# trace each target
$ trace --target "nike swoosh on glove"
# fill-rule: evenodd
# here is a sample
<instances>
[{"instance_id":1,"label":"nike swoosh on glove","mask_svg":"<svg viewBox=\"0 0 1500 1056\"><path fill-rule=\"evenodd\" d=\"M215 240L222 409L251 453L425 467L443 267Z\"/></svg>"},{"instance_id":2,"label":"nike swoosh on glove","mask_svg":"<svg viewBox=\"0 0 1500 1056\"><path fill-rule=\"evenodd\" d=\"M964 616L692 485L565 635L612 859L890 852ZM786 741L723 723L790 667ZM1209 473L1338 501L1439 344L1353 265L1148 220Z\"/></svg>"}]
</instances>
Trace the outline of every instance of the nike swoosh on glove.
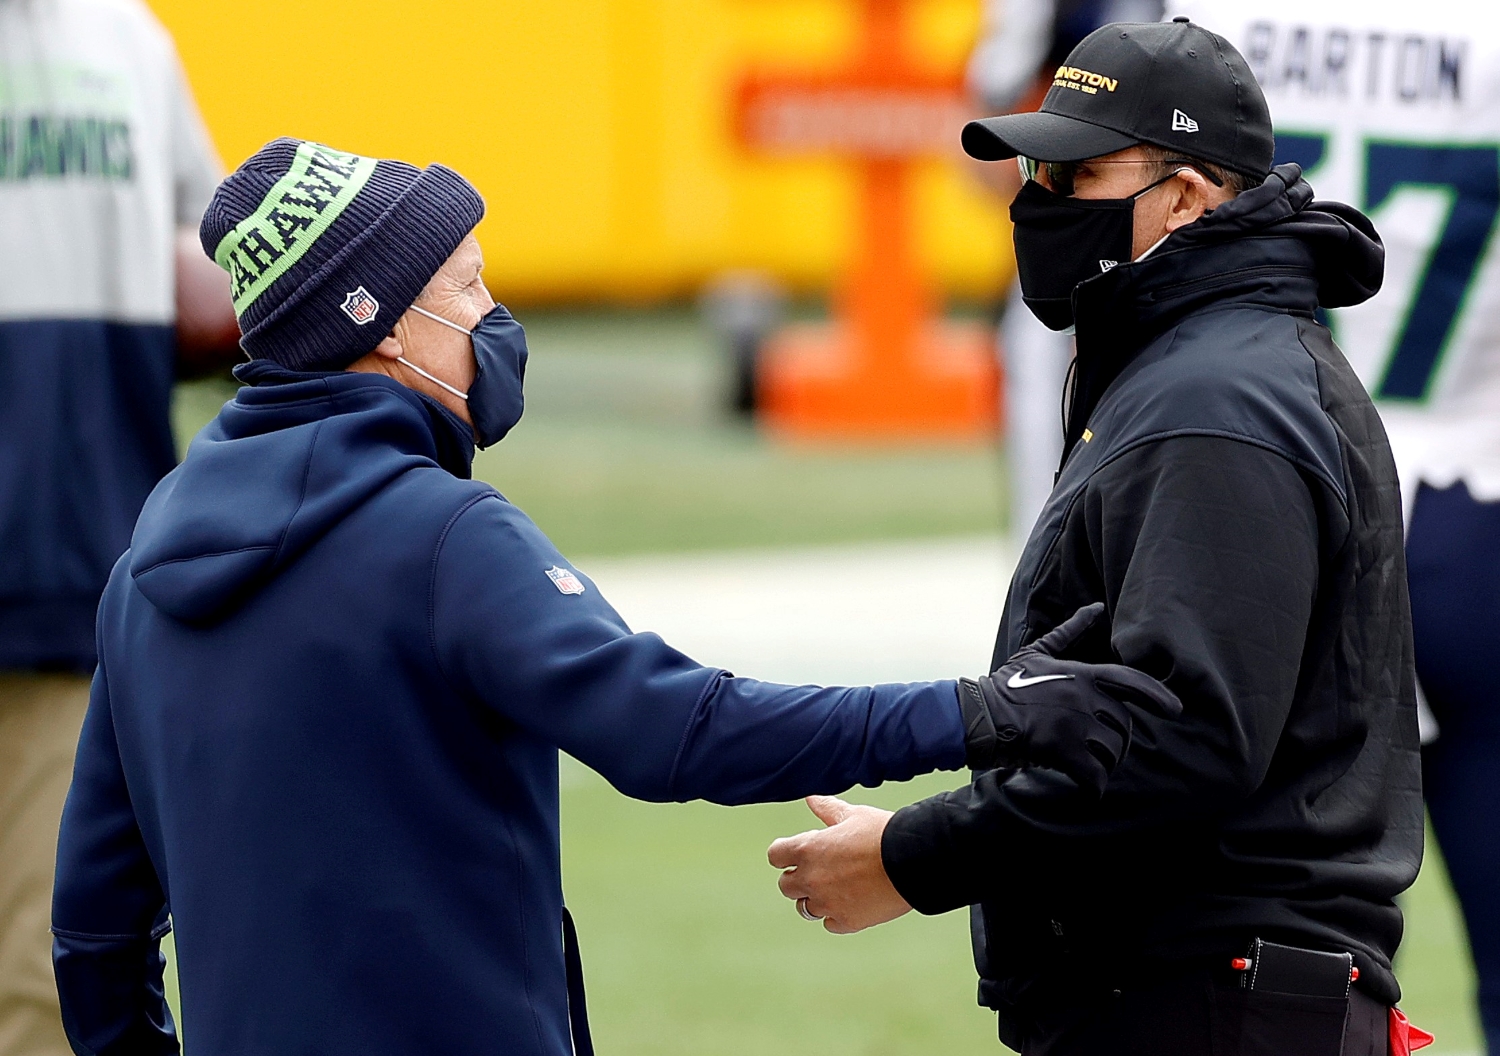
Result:
<instances>
[{"instance_id":1,"label":"nike swoosh on glove","mask_svg":"<svg viewBox=\"0 0 1500 1056\"><path fill-rule=\"evenodd\" d=\"M980 771L1007 766L1039 766L1059 770L1096 796L1101 795L1110 775L1128 751L1132 728L1131 708L1141 708L1161 717L1176 718L1183 712L1180 699L1160 681L1130 667L1116 664L1093 664L1058 658L1105 617L1105 605L1097 603L1084 607L1046 635L1016 653L991 675L976 680L960 679L959 696L966 730L967 766Z\"/></svg>"}]
</instances>

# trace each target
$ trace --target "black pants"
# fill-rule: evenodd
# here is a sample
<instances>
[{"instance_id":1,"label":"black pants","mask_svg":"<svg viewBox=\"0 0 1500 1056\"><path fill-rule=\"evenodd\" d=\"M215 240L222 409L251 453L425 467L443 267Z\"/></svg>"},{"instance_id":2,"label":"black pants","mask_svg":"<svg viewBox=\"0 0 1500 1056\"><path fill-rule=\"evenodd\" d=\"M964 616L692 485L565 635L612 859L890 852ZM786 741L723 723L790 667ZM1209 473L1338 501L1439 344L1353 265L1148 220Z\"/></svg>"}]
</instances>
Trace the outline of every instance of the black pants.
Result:
<instances>
[{"instance_id":1,"label":"black pants","mask_svg":"<svg viewBox=\"0 0 1500 1056\"><path fill-rule=\"evenodd\" d=\"M1022 1056L1388 1056L1388 1007L1354 989L1348 1000L1293 996L1241 990L1232 979L1216 979L1204 973L1116 991L1105 990L1041 1013L1026 1035Z\"/></svg>"}]
</instances>

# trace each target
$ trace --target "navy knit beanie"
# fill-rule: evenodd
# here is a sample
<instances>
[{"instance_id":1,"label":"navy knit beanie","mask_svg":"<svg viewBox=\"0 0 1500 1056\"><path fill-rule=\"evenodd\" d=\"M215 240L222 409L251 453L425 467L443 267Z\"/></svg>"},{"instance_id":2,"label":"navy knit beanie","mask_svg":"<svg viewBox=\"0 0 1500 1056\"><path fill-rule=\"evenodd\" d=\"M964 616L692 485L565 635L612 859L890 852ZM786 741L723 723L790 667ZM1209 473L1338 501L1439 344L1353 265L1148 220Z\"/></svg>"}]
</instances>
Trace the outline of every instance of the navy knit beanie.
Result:
<instances>
[{"instance_id":1,"label":"navy knit beanie","mask_svg":"<svg viewBox=\"0 0 1500 1056\"><path fill-rule=\"evenodd\" d=\"M241 347L253 358L265 358L294 370L319 371L340 370L374 349L484 214L484 202L474 187L454 170L435 164L424 170L403 162L365 158L311 143L282 137L264 146L219 185L201 223L200 238L205 252L230 273L234 305L242 331Z\"/></svg>"}]
</instances>

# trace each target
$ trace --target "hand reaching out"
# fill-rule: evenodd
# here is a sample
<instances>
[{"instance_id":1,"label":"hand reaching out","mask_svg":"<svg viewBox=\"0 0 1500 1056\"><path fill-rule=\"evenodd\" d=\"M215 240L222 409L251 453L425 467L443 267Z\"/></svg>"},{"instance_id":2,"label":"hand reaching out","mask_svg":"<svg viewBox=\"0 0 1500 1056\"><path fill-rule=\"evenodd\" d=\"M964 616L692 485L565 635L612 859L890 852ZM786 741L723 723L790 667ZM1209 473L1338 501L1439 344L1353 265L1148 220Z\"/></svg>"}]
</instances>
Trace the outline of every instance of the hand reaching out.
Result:
<instances>
[{"instance_id":1,"label":"hand reaching out","mask_svg":"<svg viewBox=\"0 0 1500 1056\"><path fill-rule=\"evenodd\" d=\"M811 796L806 801L811 811L829 827L776 840L767 851L771 866L784 870L778 882L781 892L813 919L822 919L825 929L836 934L850 934L895 919L912 909L888 880L881 857L881 839L892 812L846 802L832 796Z\"/></svg>"}]
</instances>

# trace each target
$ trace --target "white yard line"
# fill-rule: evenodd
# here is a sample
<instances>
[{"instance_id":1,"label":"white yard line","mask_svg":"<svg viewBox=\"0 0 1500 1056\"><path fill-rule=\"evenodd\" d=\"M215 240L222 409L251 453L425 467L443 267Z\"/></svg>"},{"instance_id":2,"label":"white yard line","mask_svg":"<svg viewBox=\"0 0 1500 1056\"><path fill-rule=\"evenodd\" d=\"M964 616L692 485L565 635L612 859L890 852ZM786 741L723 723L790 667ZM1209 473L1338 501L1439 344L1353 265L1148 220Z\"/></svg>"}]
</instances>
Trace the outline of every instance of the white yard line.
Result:
<instances>
[{"instance_id":1,"label":"white yard line","mask_svg":"<svg viewBox=\"0 0 1500 1056\"><path fill-rule=\"evenodd\" d=\"M728 668L739 675L790 683L847 684L935 679L984 673L988 663L1013 562L999 536L797 549L599 559L578 563L634 629L654 631L699 662Z\"/></svg>"}]
</instances>

